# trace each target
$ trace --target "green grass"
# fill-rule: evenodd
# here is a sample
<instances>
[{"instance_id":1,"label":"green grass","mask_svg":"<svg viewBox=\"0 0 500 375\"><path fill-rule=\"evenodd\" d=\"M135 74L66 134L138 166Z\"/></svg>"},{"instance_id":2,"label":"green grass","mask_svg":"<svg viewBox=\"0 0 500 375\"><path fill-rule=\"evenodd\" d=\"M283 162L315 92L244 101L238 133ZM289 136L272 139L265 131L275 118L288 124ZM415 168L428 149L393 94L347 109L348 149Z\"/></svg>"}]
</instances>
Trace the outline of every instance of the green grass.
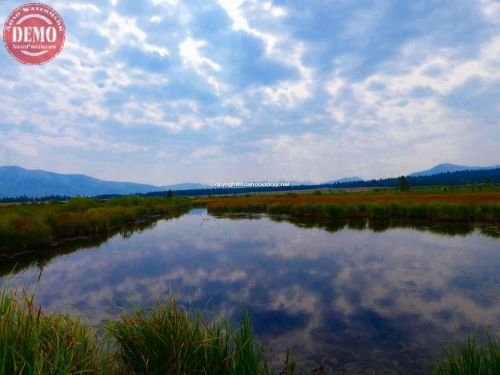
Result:
<instances>
[{"instance_id":1,"label":"green grass","mask_svg":"<svg viewBox=\"0 0 500 375\"><path fill-rule=\"evenodd\" d=\"M184 212L191 207L190 199L174 198L169 199L161 198L124 197L106 200L101 200L82 198L75 198L63 203L43 203L37 204L0 206L0 249L10 249L39 248L48 247L69 239L110 233L118 229L124 229L134 223L143 222L154 217L166 217Z\"/></svg>"},{"instance_id":2,"label":"green grass","mask_svg":"<svg viewBox=\"0 0 500 375\"><path fill-rule=\"evenodd\" d=\"M102 355L103 351L93 332L79 321L62 315L47 315L33 305L33 298L24 294L18 298L14 292L0 291L0 374L100 374L105 373L108 366L107 358Z\"/></svg>"},{"instance_id":3,"label":"green grass","mask_svg":"<svg viewBox=\"0 0 500 375\"><path fill-rule=\"evenodd\" d=\"M480 345L473 336L469 336L464 343L458 345L454 345L450 348L446 349L443 357L439 360L433 373L436 375L492 375L500 374L500 340L496 337L488 336L487 341Z\"/></svg>"},{"instance_id":4,"label":"green grass","mask_svg":"<svg viewBox=\"0 0 500 375\"><path fill-rule=\"evenodd\" d=\"M124 316L118 321L111 322L106 328L107 335L120 344L118 358L121 373L158 375L164 374L271 374L262 349L255 344L252 335L250 319L246 313L240 328L234 331L225 320L206 322L200 315L178 307L174 300L170 300L165 304L160 305L151 311L139 311L131 315Z\"/></svg>"},{"instance_id":5,"label":"green grass","mask_svg":"<svg viewBox=\"0 0 500 375\"><path fill-rule=\"evenodd\" d=\"M0 294L0 375L31 374L35 375L54 374L118 374L122 375L145 374L151 375L158 374L255 374L264 375L277 373L268 364L264 351L253 339L249 315L245 314L239 328L234 330L226 320L206 320L201 314L179 307L173 299L148 310L139 311L108 322L104 325L105 338L100 338L99 332L85 326L77 319L64 315L52 314L48 315L34 305L34 297L24 293L19 297L17 292L3 289ZM279 374L293 374L296 364L286 354L285 368Z\"/></svg>"}]
</instances>

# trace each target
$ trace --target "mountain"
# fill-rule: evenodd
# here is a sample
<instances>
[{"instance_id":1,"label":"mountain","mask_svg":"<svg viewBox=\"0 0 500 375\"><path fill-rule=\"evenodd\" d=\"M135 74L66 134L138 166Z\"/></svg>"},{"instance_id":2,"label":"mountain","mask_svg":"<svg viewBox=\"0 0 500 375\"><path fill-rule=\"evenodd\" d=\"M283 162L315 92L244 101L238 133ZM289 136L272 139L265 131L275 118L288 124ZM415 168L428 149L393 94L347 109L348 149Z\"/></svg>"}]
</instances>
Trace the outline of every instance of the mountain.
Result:
<instances>
[{"instance_id":1,"label":"mountain","mask_svg":"<svg viewBox=\"0 0 500 375\"><path fill-rule=\"evenodd\" d=\"M213 189L212 186L196 183L183 183L163 186L159 186L126 182L119 182L102 180L79 174L62 174L39 170L29 170L16 166L5 166L0 168L0 198L25 196L32 198L37 198L57 195L62 196L74 196L78 195L89 196L105 196L110 195L143 194L153 192L163 192L169 190L180 191ZM310 183L303 181L294 181L291 185L302 185Z\"/></svg>"},{"instance_id":2,"label":"mountain","mask_svg":"<svg viewBox=\"0 0 500 375\"><path fill-rule=\"evenodd\" d=\"M444 173L448 173L461 171L474 170L486 170L500 168L500 165L493 166L487 167L475 167L446 163L437 165L430 169L410 174L409 177L426 176L430 176L439 174Z\"/></svg>"},{"instance_id":3,"label":"mountain","mask_svg":"<svg viewBox=\"0 0 500 375\"><path fill-rule=\"evenodd\" d=\"M363 179L359 177L346 177L339 179L326 182L324 183L327 184L334 184L341 183L354 182L363 181Z\"/></svg>"},{"instance_id":4,"label":"mountain","mask_svg":"<svg viewBox=\"0 0 500 375\"><path fill-rule=\"evenodd\" d=\"M18 196L39 197L55 195L70 196L81 195L90 196L110 194L124 194L145 193L153 191L161 190L161 187L149 185L125 182L115 182L96 179L88 176L77 174L61 174L38 170L29 170L14 166L0 167L0 197L14 197Z\"/></svg>"}]
</instances>

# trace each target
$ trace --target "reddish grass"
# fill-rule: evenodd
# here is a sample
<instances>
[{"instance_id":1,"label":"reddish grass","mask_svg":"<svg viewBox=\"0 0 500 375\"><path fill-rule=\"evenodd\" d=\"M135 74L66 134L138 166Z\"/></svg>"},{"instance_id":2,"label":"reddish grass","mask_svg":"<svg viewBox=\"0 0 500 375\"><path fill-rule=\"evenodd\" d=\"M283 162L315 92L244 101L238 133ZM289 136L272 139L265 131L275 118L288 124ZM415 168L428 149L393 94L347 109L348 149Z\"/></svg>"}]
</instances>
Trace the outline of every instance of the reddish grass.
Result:
<instances>
[{"instance_id":1,"label":"reddish grass","mask_svg":"<svg viewBox=\"0 0 500 375\"><path fill-rule=\"evenodd\" d=\"M229 206L278 203L283 204L310 204L315 205L330 204L381 203L393 203L397 202L410 204L419 203L451 203L464 204L500 203L500 192L488 192L486 193L460 193L452 194L448 193L438 194L409 194L387 193L383 194L369 193L355 193L343 195L312 195L277 197L263 196L219 198L210 199L207 202L208 207Z\"/></svg>"}]
</instances>

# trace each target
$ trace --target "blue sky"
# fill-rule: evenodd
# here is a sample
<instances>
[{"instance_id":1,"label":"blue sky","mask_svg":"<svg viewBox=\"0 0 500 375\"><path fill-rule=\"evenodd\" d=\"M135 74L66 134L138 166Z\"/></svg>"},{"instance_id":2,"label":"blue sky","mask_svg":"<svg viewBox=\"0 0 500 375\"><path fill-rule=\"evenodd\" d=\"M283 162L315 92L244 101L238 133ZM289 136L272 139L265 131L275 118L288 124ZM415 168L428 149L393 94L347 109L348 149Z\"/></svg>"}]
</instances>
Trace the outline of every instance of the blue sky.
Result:
<instances>
[{"instance_id":1,"label":"blue sky","mask_svg":"<svg viewBox=\"0 0 500 375\"><path fill-rule=\"evenodd\" d=\"M62 14L67 30L66 46L58 57L46 66L24 66L13 59L4 48L0 48L0 165L16 165L65 173L84 173L100 178L162 184L194 181L206 183L257 180L309 180L319 182L347 176L374 178L406 174L444 161L472 165L490 165L500 163L500 0L296 0L292 1L224 0L133 0L55 1L46 2ZM20 1L0 2L1 24Z\"/></svg>"}]
</instances>

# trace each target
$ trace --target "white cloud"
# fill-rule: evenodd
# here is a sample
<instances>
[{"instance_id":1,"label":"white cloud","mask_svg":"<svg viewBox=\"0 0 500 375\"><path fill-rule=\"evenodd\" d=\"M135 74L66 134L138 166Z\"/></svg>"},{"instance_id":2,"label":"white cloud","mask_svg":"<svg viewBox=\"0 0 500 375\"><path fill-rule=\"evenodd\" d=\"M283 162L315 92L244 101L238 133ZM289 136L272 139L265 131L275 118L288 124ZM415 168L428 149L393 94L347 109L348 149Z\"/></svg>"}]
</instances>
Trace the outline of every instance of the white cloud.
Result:
<instances>
[{"instance_id":1,"label":"white cloud","mask_svg":"<svg viewBox=\"0 0 500 375\"><path fill-rule=\"evenodd\" d=\"M150 22L155 24L159 24L162 20L163 19L159 16L155 15L155 16L150 17Z\"/></svg>"},{"instance_id":2,"label":"white cloud","mask_svg":"<svg viewBox=\"0 0 500 375\"><path fill-rule=\"evenodd\" d=\"M170 54L167 48L162 46L158 46L147 42L148 36L137 24L137 19L122 16L115 12L111 12L109 16L103 25L98 25L97 29L100 34L108 39L108 40L113 47L117 47L121 45L133 45L147 52L156 53L162 57L168 56Z\"/></svg>"},{"instance_id":3,"label":"white cloud","mask_svg":"<svg viewBox=\"0 0 500 375\"><path fill-rule=\"evenodd\" d=\"M176 133L187 130L200 130L206 128L220 129L221 128L234 128L239 127L242 123L242 119L229 115L210 117L198 114L196 105L182 100L163 104L131 100L125 104L122 108L114 113L113 119L124 125L133 126L153 126L165 129L171 132ZM182 106L185 112L177 116L171 116L172 112L176 112ZM186 111L192 111L188 114Z\"/></svg>"},{"instance_id":4,"label":"white cloud","mask_svg":"<svg viewBox=\"0 0 500 375\"><path fill-rule=\"evenodd\" d=\"M285 65L297 70L299 72L300 78L296 80L289 80L276 85L263 88L258 90L266 99L266 104L271 105L294 107L312 96L313 69L304 65L303 61L303 57L306 53L306 47L304 43L296 41L287 35L283 35L275 32L269 32L263 31L251 26L248 20L248 16L255 13L261 15L266 14L280 18L287 14L286 9L274 6L271 2L266 2L257 8L256 6L259 2L252 0L218 0L218 4L224 9L233 22L233 29L243 31L263 41L265 48L266 56ZM250 10L243 10L247 5Z\"/></svg>"},{"instance_id":5,"label":"white cloud","mask_svg":"<svg viewBox=\"0 0 500 375\"><path fill-rule=\"evenodd\" d=\"M358 82L350 80L339 68L324 85L325 92L330 96L328 110L334 121L331 129L338 129L339 125L349 126L342 131L354 139L355 134L380 135L382 139L372 139L374 144L383 145L392 143L402 150L406 144L410 153L397 161L398 156L392 150L377 151L379 157L383 155L385 162L391 172L415 163L411 158L419 157L419 166L429 166L439 161L452 160L465 162L466 148L474 142L476 120L463 111L450 108L443 103L442 99L447 97L473 79L487 83L500 82L500 38L496 37L484 43L480 48L477 56L466 59L459 57L452 49L442 49L437 52L426 47L427 55L421 56L422 44L414 41L403 47L392 63L388 63L379 71ZM492 152L494 148L490 144L488 147Z\"/></svg>"},{"instance_id":6,"label":"white cloud","mask_svg":"<svg viewBox=\"0 0 500 375\"><path fill-rule=\"evenodd\" d=\"M182 128L181 124L168 120L165 114L165 109L158 103L152 103L141 101L129 101L118 111L113 115L113 119L124 125L145 126L154 126L164 128L174 132L179 132Z\"/></svg>"},{"instance_id":7,"label":"white cloud","mask_svg":"<svg viewBox=\"0 0 500 375\"><path fill-rule=\"evenodd\" d=\"M263 3L262 7L264 11L277 18L283 17L287 15L287 13L286 9L281 7L275 6L269 1L267 1Z\"/></svg>"},{"instance_id":8,"label":"white cloud","mask_svg":"<svg viewBox=\"0 0 500 375\"><path fill-rule=\"evenodd\" d=\"M267 98L267 104L271 105L284 106L292 108L312 97L314 78L313 69L305 66L302 62L302 57L304 54L305 47L301 44L297 44L294 51L287 54L287 63L299 70L300 76L300 80L289 80L281 82L274 86L262 88L258 90Z\"/></svg>"},{"instance_id":9,"label":"white cloud","mask_svg":"<svg viewBox=\"0 0 500 375\"><path fill-rule=\"evenodd\" d=\"M218 4L225 10L233 22L233 28L236 30L242 30L250 33L251 30L247 21L241 12L240 7L246 0L218 0Z\"/></svg>"},{"instance_id":10,"label":"white cloud","mask_svg":"<svg viewBox=\"0 0 500 375\"><path fill-rule=\"evenodd\" d=\"M200 76L205 79L207 83L213 87L218 94L224 89L224 85L213 75L213 72L219 72L222 70L222 66L210 59L202 55L200 49L208 44L202 40L196 40L190 37L188 37L179 44L179 52L184 64L192 69Z\"/></svg>"},{"instance_id":11,"label":"white cloud","mask_svg":"<svg viewBox=\"0 0 500 375\"><path fill-rule=\"evenodd\" d=\"M201 70L204 66L208 66L213 70L217 72L221 71L222 67L210 59L201 55L199 49L207 45L206 41L199 40L195 40L191 37L187 37L179 46L180 54L184 61L188 64L192 66L196 71Z\"/></svg>"},{"instance_id":12,"label":"white cloud","mask_svg":"<svg viewBox=\"0 0 500 375\"><path fill-rule=\"evenodd\" d=\"M498 23L500 19L500 2L497 0L480 0L481 9L484 15L487 20L498 25Z\"/></svg>"},{"instance_id":13,"label":"white cloud","mask_svg":"<svg viewBox=\"0 0 500 375\"><path fill-rule=\"evenodd\" d=\"M370 93L368 87L374 84L383 84L386 88L384 95L394 98L412 95L411 91L420 87L429 88L441 95L445 95L462 86L470 79L479 79L490 82L500 80L500 36L486 42L482 45L478 56L466 60L455 58L453 50L443 49L437 52L433 51L423 62L408 63L403 60L397 64L404 65L398 69L403 71L399 74L377 73L371 76L362 83L356 91L361 94L364 90L366 94ZM414 46L409 45L403 53L411 59Z\"/></svg>"},{"instance_id":14,"label":"white cloud","mask_svg":"<svg viewBox=\"0 0 500 375\"><path fill-rule=\"evenodd\" d=\"M178 2L178 0L151 0L152 4L156 6L170 6L168 7L176 6Z\"/></svg>"},{"instance_id":15,"label":"white cloud","mask_svg":"<svg viewBox=\"0 0 500 375\"><path fill-rule=\"evenodd\" d=\"M59 11L66 9L69 9L74 10L80 12L87 12L94 13L98 14L101 13L101 9L96 6L97 5L91 4L82 3L74 2L70 3L64 2L56 2L51 4L53 7Z\"/></svg>"},{"instance_id":16,"label":"white cloud","mask_svg":"<svg viewBox=\"0 0 500 375\"><path fill-rule=\"evenodd\" d=\"M242 119L230 116L220 116L208 119L207 123L214 127L218 127L220 125L227 126L232 128L239 127L242 123Z\"/></svg>"}]
</instances>

